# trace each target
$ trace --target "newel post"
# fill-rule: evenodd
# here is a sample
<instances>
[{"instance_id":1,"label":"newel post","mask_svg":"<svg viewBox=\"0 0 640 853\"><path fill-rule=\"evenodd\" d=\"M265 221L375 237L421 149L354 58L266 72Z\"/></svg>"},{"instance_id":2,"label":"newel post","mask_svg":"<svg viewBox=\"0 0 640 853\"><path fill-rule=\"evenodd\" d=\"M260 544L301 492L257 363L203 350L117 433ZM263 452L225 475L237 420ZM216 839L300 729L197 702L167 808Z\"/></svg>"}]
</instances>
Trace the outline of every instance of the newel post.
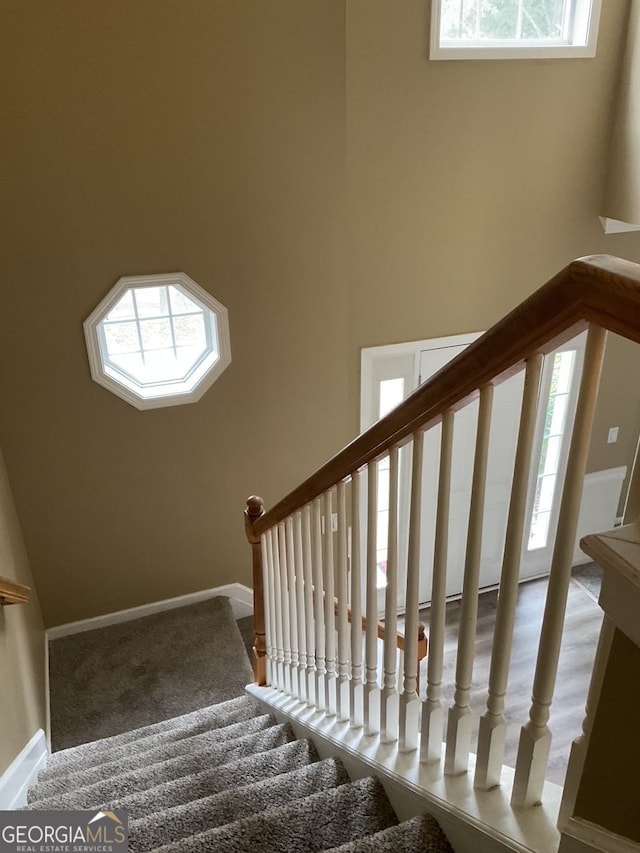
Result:
<instances>
[{"instance_id":1,"label":"newel post","mask_svg":"<svg viewBox=\"0 0 640 853\"><path fill-rule=\"evenodd\" d=\"M245 532L252 551L253 579L254 631L253 660L254 678L256 685L266 685L266 657L264 593L262 555L260 536L254 531L254 523L265 513L262 497L252 496L247 499L247 508L244 513L245 519Z\"/></svg>"}]
</instances>

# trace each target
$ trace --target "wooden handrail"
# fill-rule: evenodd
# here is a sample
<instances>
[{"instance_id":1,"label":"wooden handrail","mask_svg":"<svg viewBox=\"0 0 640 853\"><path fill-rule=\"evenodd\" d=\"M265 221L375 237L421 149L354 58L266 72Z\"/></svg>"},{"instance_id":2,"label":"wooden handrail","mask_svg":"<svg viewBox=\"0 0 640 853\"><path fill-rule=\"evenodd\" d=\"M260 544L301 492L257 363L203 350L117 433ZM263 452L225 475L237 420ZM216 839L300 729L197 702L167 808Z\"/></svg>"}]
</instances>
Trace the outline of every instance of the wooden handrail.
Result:
<instances>
[{"instance_id":1,"label":"wooden handrail","mask_svg":"<svg viewBox=\"0 0 640 853\"><path fill-rule=\"evenodd\" d=\"M25 604L29 602L31 589L29 587L6 578L0 577L0 606L15 604Z\"/></svg>"},{"instance_id":2,"label":"wooden handrail","mask_svg":"<svg viewBox=\"0 0 640 853\"><path fill-rule=\"evenodd\" d=\"M607 255L598 255L575 260L490 329L432 377L415 390L396 408L353 441L273 507L253 522L252 532L257 537L368 463L385 454L391 446L407 441L416 430L429 428L439 423L446 411L459 409L478 395L478 389L488 384L497 385L521 369L524 362L534 354L550 352L592 323L640 343L640 265Z\"/></svg>"}]
</instances>

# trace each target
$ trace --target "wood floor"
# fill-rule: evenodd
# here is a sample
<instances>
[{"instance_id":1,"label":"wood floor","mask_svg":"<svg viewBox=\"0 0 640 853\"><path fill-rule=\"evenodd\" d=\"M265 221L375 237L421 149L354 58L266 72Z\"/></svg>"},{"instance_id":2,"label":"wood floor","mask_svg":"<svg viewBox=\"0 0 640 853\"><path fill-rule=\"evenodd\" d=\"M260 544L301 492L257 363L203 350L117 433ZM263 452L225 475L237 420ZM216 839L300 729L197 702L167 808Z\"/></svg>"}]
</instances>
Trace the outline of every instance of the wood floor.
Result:
<instances>
[{"instance_id":1,"label":"wood floor","mask_svg":"<svg viewBox=\"0 0 640 853\"><path fill-rule=\"evenodd\" d=\"M553 736L547 779L558 784L563 784L571 743L581 731L586 697L602 619L602 612L594 598L578 583L572 580L570 585L556 690L551 708L550 725ZM547 586L547 579L524 582L520 587L505 713L509 726L504 762L514 767L520 727L527 721L531 702L531 692ZM476 751L477 721L486 708L487 689L497 596L495 591L482 594L479 600L477 636L471 702L474 718L471 750ZM447 708L453 702L460 601L448 603L442 692ZM426 659L422 663L420 679L422 697L426 689ZM429 611L423 610L420 616L428 631ZM399 631L403 622L399 617Z\"/></svg>"}]
</instances>

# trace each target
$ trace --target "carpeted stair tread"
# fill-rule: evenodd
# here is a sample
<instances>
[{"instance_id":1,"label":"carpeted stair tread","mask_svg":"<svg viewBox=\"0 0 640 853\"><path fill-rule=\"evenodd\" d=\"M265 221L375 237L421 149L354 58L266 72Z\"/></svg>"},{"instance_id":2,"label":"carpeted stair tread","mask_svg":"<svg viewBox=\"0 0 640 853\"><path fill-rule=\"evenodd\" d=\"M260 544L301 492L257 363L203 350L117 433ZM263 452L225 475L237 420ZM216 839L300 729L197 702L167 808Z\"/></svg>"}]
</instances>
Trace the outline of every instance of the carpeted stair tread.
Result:
<instances>
[{"instance_id":1,"label":"carpeted stair tread","mask_svg":"<svg viewBox=\"0 0 640 853\"><path fill-rule=\"evenodd\" d=\"M168 719L245 693L244 687L252 678L252 672L228 597L218 596L206 600L52 640L49 644L49 661L51 704L51 734L54 751L103 738Z\"/></svg>"},{"instance_id":2,"label":"carpeted stair tread","mask_svg":"<svg viewBox=\"0 0 640 853\"><path fill-rule=\"evenodd\" d=\"M267 809L276 807L346 783L350 778L339 759L326 759L287 773L265 779L236 789L226 790L215 795L163 810L129 823L129 849L140 853L209 829L239 820Z\"/></svg>"},{"instance_id":3,"label":"carpeted stair tread","mask_svg":"<svg viewBox=\"0 0 640 853\"><path fill-rule=\"evenodd\" d=\"M190 836L179 841L156 848L157 853L170 853L215 851L219 853L318 853L397 824L397 819L379 780L372 778L366 778L306 797L243 819Z\"/></svg>"},{"instance_id":4,"label":"carpeted stair tread","mask_svg":"<svg viewBox=\"0 0 640 853\"><path fill-rule=\"evenodd\" d=\"M42 781L65 772L73 772L78 768L84 768L129 755L132 745L144 740L148 748L216 728L222 728L235 723L250 719L260 712L257 702L247 695L232 699L124 733L56 752L50 756L46 770L42 771L39 777Z\"/></svg>"},{"instance_id":5,"label":"carpeted stair tread","mask_svg":"<svg viewBox=\"0 0 640 853\"><path fill-rule=\"evenodd\" d=\"M128 757L107 761L93 767L72 772L56 778L50 778L38 786L40 797L44 798L109 779L128 772L134 762L148 766L174 758L183 757L209 751L218 745L265 730L278 724L273 716L266 714L221 728L208 731L172 742L162 744L146 750L146 740L134 742L130 745Z\"/></svg>"},{"instance_id":6,"label":"carpeted stair tread","mask_svg":"<svg viewBox=\"0 0 640 853\"><path fill-rule=\"evenodd\" d=\"M422 815L363 838L333 848L326 853L399 853L399 851L413 851L421 853L455 853L436 820L428 815Z\"/></svg>"},{"instance_id":7,"label":"carpeted stair tread","mask_svg":"<svg viewBox=\"0 0 640 853\"><path fill-rule=\"evenodd\" d=\"M292 741L276 748L191 775L168 781L143 791L127 795L108 802L95 802L86 808L123 809L128 811L129 820L133 821L167 808L212 796L227 790L231 791L253 783L298 769L317 761L319 757L312 743L307 739Z\"/></svg>"},{"instance_id":8,"label":"carpeted stair tread","mask_svg":"<svg viewBox=\"0 0 640 853\"><path fill-rule=\"evenodd\" d=\"M69 792L64 776L60 781L59 793L39 799L38 786L29 792L29 803L33 808L46 809L88 809L97 802L119 798L135 792L145 790L166 781L195 773L239 758L268 750L296 739L289 724L271 726L263 731L216 745L192 755L181 756L158 762L147 767L137 768L106 780L92 783Z\"/></svg>"}]
</instances>

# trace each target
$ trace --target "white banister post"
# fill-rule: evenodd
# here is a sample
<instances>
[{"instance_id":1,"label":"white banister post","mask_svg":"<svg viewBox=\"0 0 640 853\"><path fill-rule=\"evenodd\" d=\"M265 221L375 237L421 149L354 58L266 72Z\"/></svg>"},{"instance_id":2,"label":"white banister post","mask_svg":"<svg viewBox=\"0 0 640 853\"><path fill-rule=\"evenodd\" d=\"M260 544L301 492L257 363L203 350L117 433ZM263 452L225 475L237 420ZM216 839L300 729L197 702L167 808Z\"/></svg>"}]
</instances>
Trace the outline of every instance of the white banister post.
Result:
<instances>
[{"instance_id":1,"label":"white banister post","mask_svg":"<svg viewBox=\"0 0 640 853\"><path fill-rule=\"evenodd\" d=\"M278 691L285 692L285 677L284 654L282 589L281 578L281 569L279 551L279 532L277 526L271 529L272 564L273 574L274 604L276 631L277 655L276 654L277 685Z\"/></svg>"},{"instance_id":2,"label":"white banister post","mask_svg":"<svg viewBox=\"0 0 640 853\"><path fill-rule=\"evenodd\" d=\"M348 546L347 537L346 488L344 481L340 481L337 487L338 532L337 588L338 610L337 625L338 647L338 672L336 688L337 703L336 704L337 718L340 722L349 719L349 658L350 642L348 614L348 591L347 550Z\"/></svg>"},{"instance_id":3,"label":"white banister post","mask_svg":"<svg viewBox=\"0 0 640 853\"><path fill-rule=\"evenodd\" d=\"M528 489L537 412L543 356L539 353L527 361L513 478L497 607L489 677L487 709L480 719L477 757L474 784L477 789L489 790L500 783L507 723L504 711L519 585L520 566L526 519Z\"/></svg>"},{"instance_id":4,"label":"white banister post","mask_svg":"<svg viewBox=\"0 0 640 853\"><path fill-rule=\"evenodd\" d=\"M297 675L298 695L302 702L307 702L306 667L307 660L305 615L303 565L302 515L298 510L293 516L295 561L295 580L297 624L298 668Z\"/></svg>"},{"instance_id":5,"label":"white banister post","mask_svg":"<svg viewBox=\"0 0 640 853\"><path fill-rule=\"evenodd\" d=\"M571 749L557 825L558 829L562 832L573 812L589 745L589 741L595 718L595 713L601 692L615 630L615 622L605 613L602 625L595 657L591 680L586 702L585 717L582 726L582 733L574 740Z\"/></svg>"},{"instance_id":6,"label":"white banister post","mask_svg":"<svg viewBox=\"0 0 640 853\"><path fill-rule=\"evenodd\" d=\"M549 710L553 697L558 664L577 527L592 426L606 341L606 330L590 324L574 426L561 501L536 665L529 721L522 727L516 763L512 800L513 806L528 807L540 802L545 776L552 733L548 726Z\"/></svg>"},{"instance_id":7,"label":"white banister post","mask_svg":"<svg viewBox=\"0 0 640 853\"><path fill-rule=\"evenodd\" d=\"M397 574L398 552L398 461L399 453L398 446L390 448L389 459L389 515L385 607L385 627L383 649L383 684L381 692L380 717L380 739L383 744L398 740L399 708L399 698L397 688Z\"/></svg>"},{"instance_id":8,"label":"white banister post","mask_svg":"<svg viewBox=\"0 0 640 853\"><path fill-rule=\"evenodd\" d=\"M441 760L444 728L444 714L441 696L444 648L446 607L446 582L447 570L453 436L454 414L448 410L443 416L441 438L432 585L429 625L429 647L427 659L427 684L426 699L422 707L421 762L434 763Z\"/></svg>"},{"instance_id":9,"label":"white banister post","mask_svg":"<svg viewBox=\"0 0 640 853\"><path fill-rule=\"evenodd\" d=\"M479 575L481 554L487 467L493 396L493 385L487 385L481 389L468 527L456 668L456 685L453 704L448 715L445 774L455 775L467 772L470 746L471 724L471 709L469 703L475 652L475 640L477 620Z\"/></svg>"},{"instance_id":10,"label":"white banister post","mask_svg":"<svg viewBox=\"0 0 640 853\"><path fill-rule=\"evenodd\" d=\"M294 541L294 532L293 517L289 516L285 522L287 557L287 579L289 598L289 611L291 654L291 695L299 697L299 680L298 619L296 593L296 576L298 569L296 565L296 553Z\"/></svg>"},{"instance_id":11,"label":"white banister post","mask_svg":"<svg viewBox=\"0 0 640 853\"><path fill-rule=\"evenodd\" d=\"M285 523L281 522L278 526L278 540L279 568L282 614L283 643L284 653L284 692L292 694L292 683L291 672L292 668L290 618L289 606L288 567Z\"/></svg>"},{"instance_id":12,"label":"white banister post","mask_svg":"<svg viewBox=\"0 0 640 853\"><path fill-rule=\"evenodd\" d=\"M325 684L326 680L326 669L325 656L326 652L325 639L324 604L323 557L322 553L321 502L320 498L315 498L312 509L313 515L312 538L313 554L314 600L315 630L316 662L315 677L315 706L320 710L324 710L326 706Z\"/></svg>"},{"instance_id":13,"label":"white banister post","mask_svg":"<svg viewBox=\"0 0 640 853\"><path fill-rule=\"evenodd\" d=\"M272 666L273 660L272 656L273 650L272 619L271 601L272 597L272 584L270 566L270 557L268 541L270 531L268 531L261 536L261 545L263 576L263 587L265 599L265 634L266 656L266 685L272 686L274 682L274 675Z\"/></svg>"},{"instance_id":14,"label":"white banister post","mask_svg":"<svg viewBox=\"0 0 640 853\"><path fill-rule=\"evenodd\" d=\"M328 716L335 716L337 708L336 659L336 650L334 574L334 558L332 520L332 493L329 489L323 496L324 522L325 526L323 540L324 587L325 597L325 620L326 654L325 663L326 667L325 680L325 708Z\"/></svg>"},{"instance_id":15,"label":"white banister post","mask_svg":"<svg viewBox=\"0 0 640 853\"><path fill-rule=\"evenodd\" d=\"M365 663L364 708L364 727L366 735L374 735L380 731L380 690L378 682L377 661L377 496L378 489L377 474L377 464L374 460L367 465L367 545L366 610Z\"/></svg>"},{"instance_id":16,"label":"white banister post","mask_svg":"<svg viewBox=\"0 0 640 853\"><path fill-rule=\"evenodd\" d=\"M360 506L360 471L355 471L352 476L351 485L351 645L351 669L350 692L351 726L355 728L362 728L364 721L363 694L362 616L361 587L361 529Z\"/></svg>"},{"instance_id":17,"label":"white banister post","mask_svg":"<svg viewBox=\"0 0 640 853\"><path fill-rule=\"evenodd\" d=\"M418 431L413 435L411 488L405 607L405 632L403 669L404 673L403 690L400 698L399 747L400 751L412 751L418 748L420 705L420 699L417 692L418 681L417 662L419 616L419 593L421 510L424 432Z\"/></svg>"},{"instance_id":18,"label":"white banister post","mask_svg":"<svg viewBox=\"0 0 640 853\"><path fill-rule=\"evenodd\" d=\"M311 706L315 705L315 621L313 595L311 521L311 505L306 505L302 512L303 565L304 606L306 639L306 666L305 675L307 703Z\"/></svg>"}]
</instances>

